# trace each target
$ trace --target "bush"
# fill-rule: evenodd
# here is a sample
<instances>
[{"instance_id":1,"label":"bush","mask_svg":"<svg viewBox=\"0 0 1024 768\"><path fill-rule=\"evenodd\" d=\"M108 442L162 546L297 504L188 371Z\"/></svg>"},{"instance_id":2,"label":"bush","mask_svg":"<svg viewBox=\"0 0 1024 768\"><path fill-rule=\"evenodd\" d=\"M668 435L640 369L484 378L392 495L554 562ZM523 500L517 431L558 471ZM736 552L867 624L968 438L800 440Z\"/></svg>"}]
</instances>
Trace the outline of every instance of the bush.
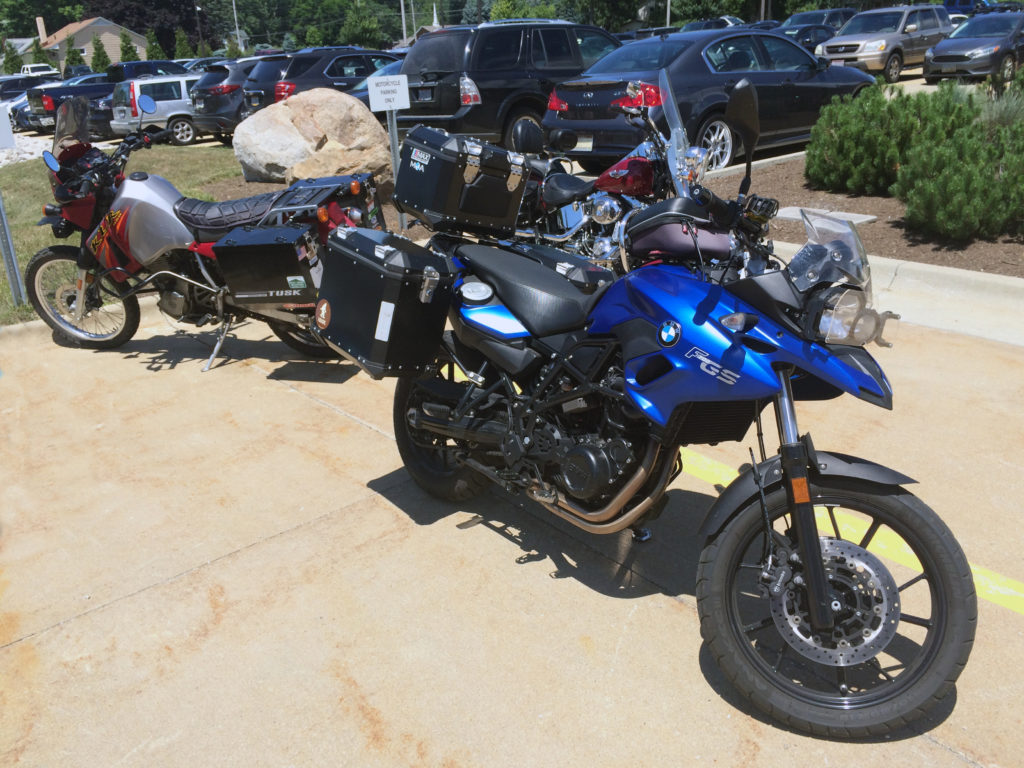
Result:
<instances>
[{"instance_id":1,"label":"bush","mask_svg":"<svg viewBox=\"0 0 1024 768\"><path fill-rule=\"evenodd\" d=\"M976 238L988 238L1024 232L1024 122L1004 124L978 119L963 124L944 141L915 143L901 168L894 191L906 204L905 218L908 229L960 243Z\"/></svg>"},{"instance_id":2,"label":"bush","mask_svg":"<svg viewBox=\"0 0 1024 768\"><path fill-rule=\"evenodd\" d=\"M825 107L812 131L806 154L806 175L811 184L819 188L856 194L887 195L912 145L922 140L943 141L956 126L972 120L977 111L972 99L951 86L943 87L936 93L919 93L909 97L897 88L876 85L855 96L846 96Z\"/></svg>"}]
</instances>

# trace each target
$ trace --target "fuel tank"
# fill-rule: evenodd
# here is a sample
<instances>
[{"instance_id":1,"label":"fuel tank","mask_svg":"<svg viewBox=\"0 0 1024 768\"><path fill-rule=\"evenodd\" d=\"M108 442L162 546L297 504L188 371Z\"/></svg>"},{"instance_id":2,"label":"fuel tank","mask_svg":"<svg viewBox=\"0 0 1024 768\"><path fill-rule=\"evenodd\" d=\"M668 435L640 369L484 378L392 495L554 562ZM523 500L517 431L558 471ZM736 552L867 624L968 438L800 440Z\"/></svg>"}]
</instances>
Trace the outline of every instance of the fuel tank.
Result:
<instances>
[{"instance_id":1,"label":"fuel tank","mask_svg":"<svg viewBox=\"0 0 1024 768\"><path fill-rule=\"evenodd\" d=\"M103 234L104 227L119 248L144 267L170 250L187 248L195 237L176 216L173 205L184 196L170 182L159 176L136 172L131 174L121 185L109 212L92 238Z\"/></svg>"}]
</instances>

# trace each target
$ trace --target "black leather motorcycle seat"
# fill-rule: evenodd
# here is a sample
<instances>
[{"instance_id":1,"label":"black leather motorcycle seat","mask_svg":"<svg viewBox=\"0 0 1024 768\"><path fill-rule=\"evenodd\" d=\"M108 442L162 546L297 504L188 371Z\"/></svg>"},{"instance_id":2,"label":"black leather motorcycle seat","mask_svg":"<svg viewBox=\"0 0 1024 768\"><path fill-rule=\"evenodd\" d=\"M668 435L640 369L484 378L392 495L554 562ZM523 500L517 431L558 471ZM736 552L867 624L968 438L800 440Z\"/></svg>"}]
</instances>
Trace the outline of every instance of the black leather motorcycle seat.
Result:
<instances>
[{"instance_id":1,"label":"black leather motorcycle seat","mask_svg":"<svg viewBox=\"0 0 1024 768\"><path fill-rule=\"evenodd\" d=\"M559 207L576 200L580 200L588 196L594 190L594 180L586 181L570 174L555 173L544 179L542 193L542 199L548 206Z\"/></svg>"},{"instance_id":2,"label":"black leather motorcycle seat","mask_svg":"<svg viewBox=\"0 0 1024 768\"><path fill-rule=\"evenodd\" d=\"M599 290L591 294L585 294L559 273L537 262L509 251L489 246L472 244L460 246L455 255L471 267L471 271L493 287L497 296L515 315L533 336L542 337L570 331L583 327L590 312L603 291Z\"/></svg>"},{"instance_id":3,"label":"black leather motorcycle seat","mask_svg":"<svg viewBox=\"0 0 1024 768\"><path fill-rule=\"evenodd\" d=\"M184 197L175 204L174 209L178 217L195 236L198 242L209 242L218 240L236 227L256 223L265 216L282 192L272 192L234 200L218 202L210 202Z\"/></svg>"}]
</instances>

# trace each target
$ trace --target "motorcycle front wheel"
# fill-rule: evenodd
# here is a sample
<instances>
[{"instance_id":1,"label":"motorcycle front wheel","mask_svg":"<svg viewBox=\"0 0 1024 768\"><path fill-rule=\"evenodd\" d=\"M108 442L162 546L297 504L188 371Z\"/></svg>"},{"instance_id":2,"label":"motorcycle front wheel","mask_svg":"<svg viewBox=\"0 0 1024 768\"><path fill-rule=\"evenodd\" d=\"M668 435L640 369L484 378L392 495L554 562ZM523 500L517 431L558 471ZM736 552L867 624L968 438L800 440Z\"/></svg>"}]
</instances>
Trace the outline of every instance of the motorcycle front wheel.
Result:
<instances>
[{"instance_id":1,"label":"motorcycle front wheel","mask_svg":"<svg viewBox=\"0 0 1024 768\"><path fill-rule=\"evenodd\" d=\"M91 348L115 348L127 342L136 333L140 320L140 309L136 295L124 296L126 288L108 277L96 279L93 271L87 272L87 279L91 280L85 293L86 309L78 318L76 285L79 273L77 261L79 249L69 246L53 246L43 249L33 256L27 266L25 276L26 289L31 303L38 315L54 330Z\"/></svg>"},{"instance_id":2,"label":"motorcycle front wheel","mask_svg":"<svg viewBox=\"0 0 1024 768\"><path fill-rule=\"evenodd\" d=\"M888 734L927 713L949 692L971 653L977 618L976 592L967 560L948 528L931 509L903 489L831 477L812 484L811 488L834 621L832 631L816 631L811 627L785 491L778 488L766 496L775 560L766 570L766 528L760 503L756 499L738 514L703 551L698 571L697 595L702 635L724 674L744 697L770 716L791 727L818 735L846 738Z\"/></svg>"}]
</instances>

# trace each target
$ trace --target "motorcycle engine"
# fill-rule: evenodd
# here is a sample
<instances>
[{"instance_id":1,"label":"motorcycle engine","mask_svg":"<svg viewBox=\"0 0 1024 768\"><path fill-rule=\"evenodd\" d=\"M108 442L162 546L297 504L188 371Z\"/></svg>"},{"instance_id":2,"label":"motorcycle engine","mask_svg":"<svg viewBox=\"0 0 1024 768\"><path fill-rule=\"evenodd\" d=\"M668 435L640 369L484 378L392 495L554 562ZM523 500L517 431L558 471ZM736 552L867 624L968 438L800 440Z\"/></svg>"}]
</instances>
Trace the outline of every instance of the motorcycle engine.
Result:
<instances>
[{"instance_id":1,"label":"motorcycle engine","mask_svg":"<svg viewBox=\"0 0 1024 768\"><path fill-rule=\"evenodd\" d=\"M585 204L585 213L596 223L602 225L614 224L622 216L622 206L620 202L612 196L603 194L597 194L588 198Z\"/></svg>"},{"instance_id":2,"label":"motorcycle engine","mask_svg":"<svg viewBox=\"0 0 1024 768\"><path fill-rule=\"evenodd\" d=\"M560 463L558 481L564 490L577 499L588 500L608 492L609 487L613 485L633 459L633 452L629 443L621 438L605 442L581 442L571 449Z\"/></svg>"}]
</instances>

